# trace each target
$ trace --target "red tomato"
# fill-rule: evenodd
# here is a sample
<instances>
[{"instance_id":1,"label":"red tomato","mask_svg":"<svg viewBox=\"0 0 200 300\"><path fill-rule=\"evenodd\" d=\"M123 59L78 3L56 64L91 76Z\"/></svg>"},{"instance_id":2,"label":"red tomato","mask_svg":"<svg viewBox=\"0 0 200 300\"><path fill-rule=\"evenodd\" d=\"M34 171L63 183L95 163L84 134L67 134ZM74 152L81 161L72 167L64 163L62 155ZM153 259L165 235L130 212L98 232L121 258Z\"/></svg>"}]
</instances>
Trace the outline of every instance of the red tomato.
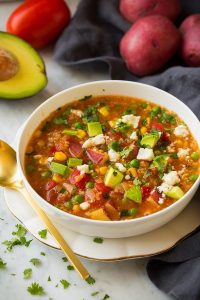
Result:
<instances>
[{"instance_id":1,"label":"red tomato","mask_svg":"<svg viewBox=\"0 0 200 300\"><path fill-rule=\"evenodd\" d=\"M142 186L141 188L142 194L142 198L145 198L149 196L151 191L151 188L147 186Z\"/></svg>"},{"instance_id":2,"label":"red tomato","mask_svg":"<svg viewBox=\"0 0 200 300\"><path fill-rule=\"evenodd\" d=\"M95 184L95 188L100 192L104 193L108 193L113 189L107 186L102 182L96 182Z\"/></svg>"},{"instance_id":3,"label":"red tomato","mask_svg":"<svg viewBox=\"0 0 200 300\"><path fill-rule=\"evenodd\" d=\"M51 180L49 180L46 184L45 188L46 190L47 191L48 191L54 188L57 184L55 181Z\"/></svg>"},{"instance_id":4,"label":"red tomato","mask_svg":"<svg viewBox=\"0 0 200 300\"><path fill-rule=\"evenodd\" d=\"M155 129L162 132L165 131L164 126L160 123L153 123L151 127L153 128L151 129Z\"/></svg>"},{"instance_id":5,"label":"red tomato","mask_svg":"<svg viewBox=\"0 0 200 300\"><path fill-rule=\"evenodd\" d=\"M7 22L7 31L20 37L30 43L33 47L37 48L41 48L54 41L68 24L70 20L70 11L66 3L62 0L28 0L23 3L12 13Z\"/></svg>"},{"instance_id":6,"label":"red tomato","mask_svg":"<svg viewBox=\"0 0 200 300\"><path fill-rule=\"evenodd\" d=\"M77 187L81 189L85 189L86 184L89 180L90 182L90 177L92 177L88 174L79 175L82 173L79 170L75 169L71 174L69 178L70 183L75 185Z\"/></svg>"},{"instance_id":7,"label":"red tomato","mask_svg":"<svg viewBox=\"0 0 200 300\"><path fill-rule=\"evenodd\" d=\"M152 199L156 202L160 201L159 200L159 198L162 198L162 194L155 190L151 193L151 195Z\"/></svg>"}]
</instances>

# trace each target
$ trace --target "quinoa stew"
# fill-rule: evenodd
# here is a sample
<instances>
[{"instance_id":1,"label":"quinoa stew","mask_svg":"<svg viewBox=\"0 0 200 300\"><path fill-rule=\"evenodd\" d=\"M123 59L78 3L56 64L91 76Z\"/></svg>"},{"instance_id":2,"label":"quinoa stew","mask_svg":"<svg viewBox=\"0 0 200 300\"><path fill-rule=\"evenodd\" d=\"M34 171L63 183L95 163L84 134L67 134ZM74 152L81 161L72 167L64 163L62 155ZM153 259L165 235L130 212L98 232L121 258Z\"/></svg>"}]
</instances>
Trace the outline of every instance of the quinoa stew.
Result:
<instances>
[{"instance_id":1,"label":"quinoa stew","mask_svg":"<svg viewBox=\"0 0 200 300\"><path fill-rule=\"evenodd\" d=\"M54 206L71 214L86 218L105 221L112 220L124 220L142 217L164 209L180 199L191 187L199 175L199 162L200 154L197 144L187 126L175 113L149 102L140 99L121 96L101 96L95 97L88 96L76 101L71 104L59 108L40 124L27 145L25 159L25 167L27 179L36 192L48 202Z\"/></svg>"}]
</instances>

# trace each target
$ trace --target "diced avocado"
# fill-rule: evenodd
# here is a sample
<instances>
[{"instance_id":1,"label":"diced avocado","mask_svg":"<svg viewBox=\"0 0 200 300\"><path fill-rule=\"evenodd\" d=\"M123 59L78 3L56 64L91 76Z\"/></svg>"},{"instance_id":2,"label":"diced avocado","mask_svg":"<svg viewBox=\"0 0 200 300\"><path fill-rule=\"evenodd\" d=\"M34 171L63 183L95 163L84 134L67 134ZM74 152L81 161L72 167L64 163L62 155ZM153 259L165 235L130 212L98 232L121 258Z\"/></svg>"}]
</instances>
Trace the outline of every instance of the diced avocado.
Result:
<instances>
[{"instance_id":1,"label":"diced avocado","mask_svg":"<svg viewBox=\"0 0 200 300\"><path fill-rule=\"evenodd\" d=\"M142 139L140 143L141 143L142 146L147 146L151 148L153 148L157 143L160 138L160 133L155 131L155 132L150 133L145 135Z\"/></svg>"},{"instance_id":2,"label":"diced avocado","mask_svg":"<svg viewBox=\"0 0 200 300\"><path fill-rule=\"evenodd\" d=\"M74 167L80 165L82 165L83 160L82 159L74 158L69 158L68 161L68 166L70 167Z\"/></svg>"},{"instance_id":3,"label":"diced avocado","mask_svg":"<svg viewBox=\"0 0 200 300\"><path fill-rule=\"evenodd\" d=\"M59 163L53 162L51 162L50 167L50 168L53 173L57 173L61 175L65 176L70 174L71 170L69 167Z\"/></svg>"},{"instance_id":4,"label":"diced avocado","mask_svg":"<svg viewBox=\"0 0 200 300\"><path fill-rule=\"evenodd\" d=\"M123 179L123 177L124 177L122 173L117 170L113 169L115 168L110 167L105 176L104 181L105 185L113 188L114 187L120 183Z\"/></svg>"},{"instance_id":5,"label":"diced avocado","mask_svg":"<svg viewBox=\"0 0 200 300\"><path fill-rule=\"evenodd\" d=\"M153 161L150 167L152 168L156 167L158 170L159 171L164 171L166 169L169 157L169 155L168 154L165 154L157 156L153 159Z\"/></svg>"},{"instance_id":6,"label":"diced avocado","mask_svg":"<svg viewBox=\"0 0 200 300\"><path fill-rule=\"evenodd\" d=\"M0 32L0 59L1 63L0 72L0 98L9 99L17 99L29 97L37 93L45 87L47 83L47 78L45 72L45 66L43 61L38 52L34 49L26 42L20 38L14 35L10 34L6 32Z\"/></svg>"},{"instance_id":7,"label":"diced avocado","mask_svg":"<svg viewBox=\"0 0 200 300\"><path fill-rule=\"evenodd\" d=\"M169 197L177 200L181 198L182 196L183 198L184 193L180 187L176 186L175 187L171 187L173 188L171 189L167 192L165 192L166 196L167 196Z\"/></svg>"},{"instance_id":8,"label":"diced avocado","mask_svg":"<svg viewBox=\"0 0 200 300\"><path fill-rule=\"evenodd\" d=\"M130 188L130 189L126 191L125 196L127 198L137 203L141 203L142 201L142 194L141 189L139 185L135 185Z\"/></svg>"},{"instance_id":9,"label":"diced avocado","mask_svg":"<svg viewBox=\"0 0 200 300\"><path fill-rule=\"evenodd\" d=\"M88 132L89 136L92 137L97 135L102 134L102 127L100 123L98 122L89 122L88 124L87 122Z\"/></svg>"},{"instance_id":10,"label":"diced avocado","mask_svg":"<svg viewBox=\"0 0 200 300\"><path fill-rule=\"evenodd\" d=\"M63 133L64 133L68 135L75 136L77 135L77 130L65 129L64 128Z\"/></svg>"}]
</instances>

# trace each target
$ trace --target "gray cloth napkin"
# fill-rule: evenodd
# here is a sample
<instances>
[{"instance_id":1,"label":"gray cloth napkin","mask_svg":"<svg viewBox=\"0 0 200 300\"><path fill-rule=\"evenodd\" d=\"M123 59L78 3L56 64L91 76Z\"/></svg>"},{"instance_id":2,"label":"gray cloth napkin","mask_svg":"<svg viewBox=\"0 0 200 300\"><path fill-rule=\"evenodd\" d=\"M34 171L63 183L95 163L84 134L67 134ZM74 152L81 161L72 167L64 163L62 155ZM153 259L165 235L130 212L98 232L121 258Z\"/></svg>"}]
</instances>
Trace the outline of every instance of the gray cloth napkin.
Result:
<instances>
[{"instance_id":1,"label":"gray cloth napkin","mask_svg":"<svg viewBox=\"0 0 200 300\"><path fill-rule=\"evenodd\" d=\"M118 0L82 0L72 21L68 27L64 30L55 47L54 56L57 61L66 66L71 66L84 64L88 63L92 64L101 63L108 64L110 75L112 79L125 79L149 84L160 88L176 96L190 107L196 115L200 118L200 68L190 68L185 66L177 56L167 65L163 71L157 74L140 78L133 75L128 72L120 56L118 48L119 42L121 38L131 25L121 16L118 10ZM172 250L166 253L150 259L147 265L147 273L156 286L176 299L183 300L200 300L200 232L198 228L195 234L188 238ZM192 13L200 13L200 0L182 0L182 14L177 23L178 25L184 17Z\"/></svg>"}]
</instances>

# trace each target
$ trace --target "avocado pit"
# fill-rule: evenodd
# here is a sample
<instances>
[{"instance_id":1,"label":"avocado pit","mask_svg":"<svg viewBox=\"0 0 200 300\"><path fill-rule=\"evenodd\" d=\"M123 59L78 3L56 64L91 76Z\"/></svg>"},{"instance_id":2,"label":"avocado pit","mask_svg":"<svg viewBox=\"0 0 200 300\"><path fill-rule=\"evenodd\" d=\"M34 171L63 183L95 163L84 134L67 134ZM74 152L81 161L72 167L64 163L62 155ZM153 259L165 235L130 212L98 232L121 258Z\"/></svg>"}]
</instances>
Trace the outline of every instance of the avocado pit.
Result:
<instances>
[{"instance_id":1,"label":"avocado pit","mask_svg":"<svg viewBox=\"0 0 200 300\"><path fill-rule=\"evenodd\" d=\"M10 79L16 75L19 70L19 63L17 59L11 52L6 49L2 48L0 48L0 81L5 81Z\"/></svg>"}]
</instances>

